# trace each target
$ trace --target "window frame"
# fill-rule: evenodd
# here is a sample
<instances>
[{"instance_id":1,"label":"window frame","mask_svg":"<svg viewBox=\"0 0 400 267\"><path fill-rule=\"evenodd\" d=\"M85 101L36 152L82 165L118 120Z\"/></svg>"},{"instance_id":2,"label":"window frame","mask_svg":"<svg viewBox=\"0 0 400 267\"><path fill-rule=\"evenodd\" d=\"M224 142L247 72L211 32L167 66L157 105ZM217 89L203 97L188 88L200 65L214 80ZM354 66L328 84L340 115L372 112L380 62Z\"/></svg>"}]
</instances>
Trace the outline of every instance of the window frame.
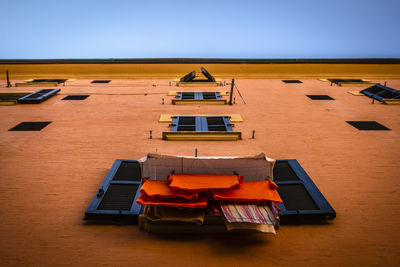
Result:
<instances>
[{"instance_id":1,"label":"window frame","mask_svg":"<svg viewBox=\"0 0 400 267\"><path fill-rule=\"evenodd\" d=\"M220 100L221 98L220 92L178 92L176 98L176 100ZM215 94L215 98L210 99L204 98L204 93L213 93ZM193 93L194 95L194 97L192 98L183 98L183 97L185 93Z\"/></svg>"},{"instance_id":2,"label":"window frame","mask_svg":"<svg viewBox=\"0 0 400 267\"><path fill-rule=\"evenodd\" d=\"M194 132L212 132L214 131L209 131L209 126L224 126L227 130L218 132L232 132L233 130L229 117L225 116L174 116L173 119L170 130L172 132L184 132L182 131L178 131L178 128L182 126L194 126L195 128ZM188 125L184 125L180 124L180 118L186 118L189 117L194 117L195 119L195 124ZM224 124L210 125L209 124L207 120L209 118L222 118Z\"/></svg>"}]
</instances>

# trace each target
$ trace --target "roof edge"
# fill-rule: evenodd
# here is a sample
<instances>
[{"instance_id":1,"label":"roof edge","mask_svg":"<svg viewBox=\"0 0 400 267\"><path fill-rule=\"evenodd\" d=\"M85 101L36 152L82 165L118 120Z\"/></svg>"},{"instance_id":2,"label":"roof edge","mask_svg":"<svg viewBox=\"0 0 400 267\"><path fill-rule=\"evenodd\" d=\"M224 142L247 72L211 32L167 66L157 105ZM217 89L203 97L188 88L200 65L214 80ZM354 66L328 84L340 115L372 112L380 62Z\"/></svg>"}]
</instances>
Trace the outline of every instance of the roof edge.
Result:
<instances>
[{"instance_id":1,"label":"roof edge","mask_svg":"<svg viewBox=\"0 0 400 267\"><path fill-rule=\"evenodd\" d=\"M108 58L106 59L0 59L0 64L400 64L400 58L344 58L310 59L255 59L237 58L233 59L215 58Z\"/></svg>"}]
</instances>

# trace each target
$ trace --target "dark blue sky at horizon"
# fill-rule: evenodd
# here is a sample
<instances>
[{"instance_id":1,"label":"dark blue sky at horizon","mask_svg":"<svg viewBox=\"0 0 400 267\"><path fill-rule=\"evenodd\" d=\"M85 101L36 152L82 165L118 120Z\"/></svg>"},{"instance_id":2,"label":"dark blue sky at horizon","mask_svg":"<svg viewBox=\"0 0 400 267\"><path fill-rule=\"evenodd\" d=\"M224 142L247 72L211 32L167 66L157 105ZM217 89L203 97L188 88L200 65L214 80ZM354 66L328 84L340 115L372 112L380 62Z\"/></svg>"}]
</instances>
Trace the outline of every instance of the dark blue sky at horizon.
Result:
<instances>
[{"instance_id":1,"label":"dark blue sky at horizon","mask_svg":"<svg viewBox=\"0 0 400 267\"><path fill-rule=\"evenodd\" d=\"M228 1L209 0L195 1L147 1L61 0L57 1L39 0L35 1L19 0L7 1L1 0L2 12L0 18L0 23L4 26L1 31L0 58L5 59L92 58L400 58L400 36L399 32L400 20L400 0L292 0L272 1L268 0Z\"/></svg>"}]
</instances>

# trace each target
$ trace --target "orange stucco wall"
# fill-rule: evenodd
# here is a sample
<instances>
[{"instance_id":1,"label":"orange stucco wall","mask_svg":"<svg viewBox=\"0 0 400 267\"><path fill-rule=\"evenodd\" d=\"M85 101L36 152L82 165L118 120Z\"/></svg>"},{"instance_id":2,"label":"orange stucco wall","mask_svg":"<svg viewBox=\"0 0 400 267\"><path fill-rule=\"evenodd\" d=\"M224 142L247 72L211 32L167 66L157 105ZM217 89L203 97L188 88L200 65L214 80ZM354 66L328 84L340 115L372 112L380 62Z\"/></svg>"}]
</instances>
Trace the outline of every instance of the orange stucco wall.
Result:
<instances>
[{"instance_id":1,"label":"orange stucco wall","mask_svg":"<svg viewBox=\"0 0 400 267\"><path fill-rule=\"evenodd\" d=\"M341 266L373 265L398 266L400 259L400 212L398 206L400 199L399 167L400 149L400 106L388 106L372 102L368 97L349 95L347 91L361 88L330 86L327 82L302 78L303 84L285 84L278 79L236 79L237 85L247 104L236 94L236 104L232 106L173 106L167 92L178 88L169 86L170 79L114 79L108 84L90 84L91 79L78 79L61 88L60 94L38 105L0 106L0 261L3 266L27 265L44 266L59 264L84 266L101 265L165 266L265 266L271 264L290 266L328 265ZM337 212L337 218L332 222L322 225L282 226L275 236L262 234L238 235L158 236L139 231L137 226L85 225L82 218L86 209L115 159L138 159L151 152L175 155L193 155L196 147L200 156L220 156L253 155L260 152L277 159L297 159ZM235 124L235 130L243 132L243 141L170 142L161 140L161 132L168 130L168 124L157 123L161 113L205 113L237 113L242 115L244 122ZM391 129L391 131L359 131L347 124L346 120L375 120ZM53 121L40 132L11 132L7 130L23 121ZM85 101L61 101L66 94L91 94ZM311 101L305 94L329 94L336 101ZM6 88L3 79L0 83L0 91L29 91L37 88ZM400 89L400 80L385 79L390 87ZM105 79L114 77L113 73L102 75L109 70L105 69L98 76ZM252 129L256 131L256 139L251 139ZM153 139L149 139L149 130L153 130ZM39 67L37 77L42 75ZM210 67L210 71L219 71Z\"/></svg>"}]
</instances>

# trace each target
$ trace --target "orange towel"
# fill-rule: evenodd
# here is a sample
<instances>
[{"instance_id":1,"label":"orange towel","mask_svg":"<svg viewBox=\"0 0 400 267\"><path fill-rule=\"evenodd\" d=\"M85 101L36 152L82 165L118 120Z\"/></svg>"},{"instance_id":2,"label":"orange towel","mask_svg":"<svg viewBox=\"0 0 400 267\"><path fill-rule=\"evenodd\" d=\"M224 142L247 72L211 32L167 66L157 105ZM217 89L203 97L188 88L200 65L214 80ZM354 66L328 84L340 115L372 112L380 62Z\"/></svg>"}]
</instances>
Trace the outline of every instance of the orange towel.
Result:
<instances>
[{"instance_id":1,"label":"orange towel","mask_svg":"<svg viewBox=\"0 0 400 267\"><path fill-rule=\"evenodd\" d=\"M217 190L212 191L213 198L216 200L239 201L270 201L279 203L283 203L277 191L278 186L274 182L268 180L264 181L250 181L241 183L239 188L227 191Z\"/></svg>"},{"instance_id":2,"label":"orange towel","mask_svg":"<svg viewBox=\"0 0 400 267\"><path fill-rule=\"evenodd\" d=\"M145 193L141 193L138 199L137 198L137 203L143 205L157 206L172 207L177 207L198 208L206 208L208 199L207 195L200 196L196 199L190 200L183 198L178 197L172 198L165 198L156 196L152 197L146 195Z\"/></svg>"},{"instance_id":3,"label":"orange towel","mask_svg":"<svg viewBox=\"0 0 400 267\"><path fill-rule=\"evenodd\" d=\"M197 192L191 192L179 190L173 190L169 187L168 186L166 181L150 180L143 179L142 182L142 186L140 190L141 193L145 193L147 196L152 197L156 196L160 197L167 198L181 197L187 199L195 199L199 196Z\"/></svg>"},{"instance_id":4,"label":"orange towel","mask_svg":"<svg viewBox=\"0 0 400 267\"><path fill-rule=\"evenodd\" d=\"M173 174L168 176L167 181L169 183L169 187L176 190L178 189L182 190L201 191L217 189L231 189L239 187L240 183L243 181L243 177L238 175L222 175L200 174Z\"/></svg>"}]
</instances>

